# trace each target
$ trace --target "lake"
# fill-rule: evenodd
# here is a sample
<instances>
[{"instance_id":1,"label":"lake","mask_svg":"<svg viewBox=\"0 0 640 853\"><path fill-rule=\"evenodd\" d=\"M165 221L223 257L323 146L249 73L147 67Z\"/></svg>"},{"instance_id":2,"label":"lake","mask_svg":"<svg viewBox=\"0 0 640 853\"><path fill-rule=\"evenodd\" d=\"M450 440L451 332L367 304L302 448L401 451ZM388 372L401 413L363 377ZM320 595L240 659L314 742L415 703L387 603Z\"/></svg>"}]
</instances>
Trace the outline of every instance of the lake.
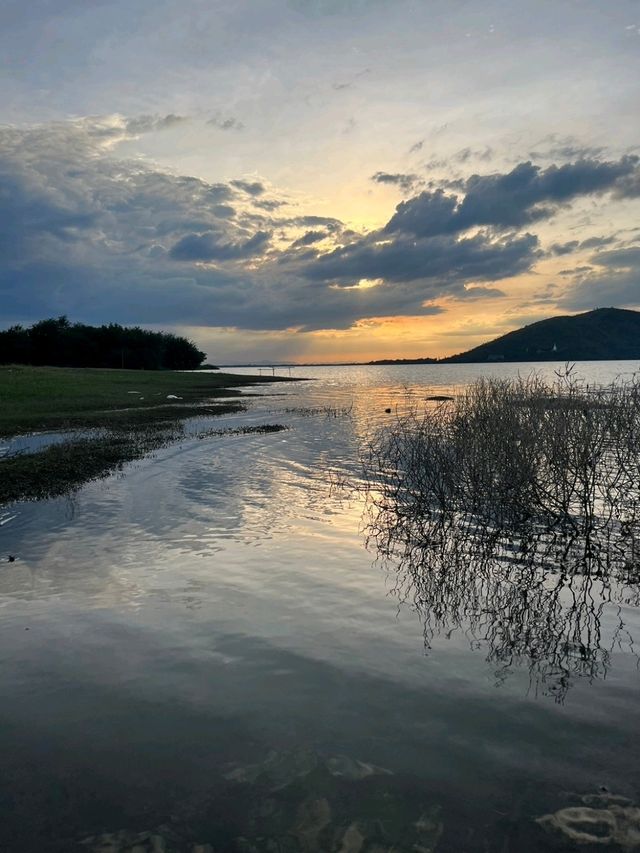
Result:
<instances>
[{"instance_id":1,"label":"lake","mask_svg":"<svg viewBox=\"0 0 640 853\"><path fill-rule=\"evenodd\" d=\"M593 595L583 615L597 634L598 666L585 674L545 671L544 679L522 656L496 662L494 636L486 627L500 617L487 600L481 625L447 620L448 599L438 601L443 629L425 635L425 607L397 594L397 574L366 541L363 494L340 486L360 478L359 451L373 432L430 394L449 394L481 375L552 374L556 364L292 368L291 375L315 380L250 389L247 413L215 419L214 427L280 423L290 428L279 433L192 437L199 424L194 420L184 439L69 497L0 509L0 849L22 853L85 850L345 851L428 850L444 853L593 849L579 841L583 830L612 838L608 849L640 850L639 674L640 610L631 593L606 602ZM635 372L636 362L579 363L578 372L593 384ZM564 831L547 829L535 819L566 809ZM543 656L533 637L527 648Z\"/></svg>"}]
</instances>

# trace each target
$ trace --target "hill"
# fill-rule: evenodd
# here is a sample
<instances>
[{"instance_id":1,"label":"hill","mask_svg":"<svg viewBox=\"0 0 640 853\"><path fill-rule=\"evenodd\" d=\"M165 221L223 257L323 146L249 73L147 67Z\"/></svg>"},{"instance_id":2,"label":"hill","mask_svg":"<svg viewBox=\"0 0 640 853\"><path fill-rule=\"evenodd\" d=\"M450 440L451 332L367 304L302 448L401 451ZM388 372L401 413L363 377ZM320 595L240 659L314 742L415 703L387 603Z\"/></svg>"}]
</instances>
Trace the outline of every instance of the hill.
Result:
<instances>
[{"instance_id":1,"label":"hill","mask_svg":"<svg viewBox=\"0 0 640 853\"><path fill-rule=\"evenodd\" d=\"M481 362L562 361L640 359L640 312L614 308L601 308L578 315L552 317L521 328L463 353L442 359L442 363Z\"/></svg>"}]
</instances>

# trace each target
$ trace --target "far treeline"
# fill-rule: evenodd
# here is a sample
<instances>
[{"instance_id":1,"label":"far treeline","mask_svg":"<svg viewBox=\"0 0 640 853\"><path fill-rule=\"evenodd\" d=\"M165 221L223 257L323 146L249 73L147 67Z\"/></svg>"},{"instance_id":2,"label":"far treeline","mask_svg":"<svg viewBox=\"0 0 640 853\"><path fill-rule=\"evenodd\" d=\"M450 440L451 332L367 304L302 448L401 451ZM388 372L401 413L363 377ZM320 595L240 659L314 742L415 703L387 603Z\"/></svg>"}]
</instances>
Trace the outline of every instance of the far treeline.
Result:
<instances>
[{"instance_id":1,"label":"far treeline","mask_svg":"<svg viewBox=\"0 0 640 853\"><path fill-rule=\"evenodd\" d=\"M0 364L45 365L49 366L160 370L165 369L194 369L201 366L206 356L190 340L170 333L149 331L136 327L126 327L116 324L112 324L96 327L79 323L71 323L66 316L41 321L27 328L17 325L0 332Z\"/></svg>"}]
</instances>

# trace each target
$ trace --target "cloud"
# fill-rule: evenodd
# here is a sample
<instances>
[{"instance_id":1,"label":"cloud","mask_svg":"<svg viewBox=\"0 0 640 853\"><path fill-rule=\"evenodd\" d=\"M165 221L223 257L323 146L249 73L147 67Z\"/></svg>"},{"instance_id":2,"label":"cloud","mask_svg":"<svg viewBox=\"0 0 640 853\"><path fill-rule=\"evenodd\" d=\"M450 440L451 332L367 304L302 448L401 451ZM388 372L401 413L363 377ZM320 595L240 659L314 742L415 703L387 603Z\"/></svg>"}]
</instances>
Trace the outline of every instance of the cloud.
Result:
<instances>
[{"instance_id":1,"label":"cloud","mask_svg":"<svg viewBox=\"0 0 640 853\"><path fill-rule=\"evenodd\" d=\"M171 114L165 116L149 115L144 115L128 119L124 122L127 133L135 136L151 132L170 129L183 123L189 120L187 117Z\"/></svg>"},{"instance_id":2,"label":"cloud","mask_svg":"<svg viewBox=\"0 0 640 853\"><path fill-rule=\"evenodd\" d=\"M587 268L586 274L576 280L559 302L560 306L572 310L579 310L605 306L634 307L640 306L640 246L633 246L620 249L597 253L590 259L596 268L592 267ZM574 272L582 272L578 267Z\"/></svg>"},{"instance_id":3,"label":"cloud","mask_svg":"<svg viewBox=\"0 0 640 853\"><path fill-rule=\"evenodd\" d=\"M491 160L494 153L491 147L488 146L482 149L473 149L469 147L464 148L454 154L451 159L460 164L466 163L472 160L478 160L486 162Z\"/></svg>"},{"instance_id":4,"label":"cloud","mask_svg":"<svg viewBox=\"0 0 640 853\"><path fill-rule=\"evenodd\" d=\"M618 182L617 188L617 195L621 198L636 198L640 197L640 170L636 169L635 171L631 172Z\"/></svg>"},{"instance_id":5,"label":"cloud","mask_svg":"<svg viewBox=\"0 0 640 853\"><path fill-rule=\"evenodd\" d=\"M617 269L640 269L640 247L632 246L629 247L598 253L592 257L592 261L601 266Z\"/></svg>"},{"instance_id":6,"label":"cloud","mask_svg":"<svg viewBox=\"0 0 640 853\"><path fill-rule=\"evenodd\" d=\"M267 232L258 232L243 242L224 242L214 231L209 231L202 234L193 233L186 235L170 248L169 255L172 259L179 261L221 261L245 259L259 254L267 247L271 235Z\"/></svg>"},{"instance_id":7,"label":"cloud","mask_svg":"<svg viewBox=\"0 0 640 853\"><path fill-rule=\"evenodd\" d=\"M363 279L382 279L386 282L422 282L430 298L462 292L466 283L471 282L503 279L528 270L538 255L538 241L534 235L528 234L513 238L494 239L484 233L461 239L447 234L418 240L402 236L390 241L379 240L379 234L363 238L319 257L304 270L304 275L311 279L349 286Z\"/></svg>"},{"instance_id":8,"label":"cloud","mask_svg":"<svg viewBox=\"0 0 640 853\"><path fill-rule=\"evenodd\" d=\"M445 193L442 189L423 192L414 198L401 203L386 227L387 233L402 232L421 237L460 232L474 227L487 226L503 230L522 227L552 216L559 207L580 196L607 193L630 194L638 178L638 157L625 156L616 161L583 160L560 166L553 165L543 169L529 162L521 163L506 174L474 175L458 184L462 196Z\"/></svg>"},{"instance_id":9,"label":"cloud","mask_svg":"<svg viewBox=\"0 0 640 853\"><path fill-rule=\"evenodd\" d=\"M340 91L351 88L353 87L358 79L371 73L371 68L365 68L358 72L353 75L350 80L341 82L336 82L332 84L332 88L336 91Z\"/></svg>"},{"instance_id":10,"label":"cloud","mask_svg":"<svg viewBox=\"0 0 640 853\"><path fill-rule=\"evenodd\" d=\"M255 207L269 211L273 211L288 204L287 200L277 199L256 199L253 203Z\"/></svg>"},{"instance_id":11,"label":"cloud","mask_svg":"<svg viewBox=\"0 0 640 853\"><path fill-rule=\"evenodd\" d=\"M394 173L390 173L379 171L371 175L371 180L377 183L397 186L404 191L408 192L414 189L421 181L418 175L414 174Z\"/></svg>"},{"instance_id":12,"label":"cloud","mask_svg":"<svg viewBox=\"0 0 640 853\"><path fill-rule=\"evenodd\" d=\"M283 221L286 224L309 228L320 227L324 227L331 232L340 231L344 226L341 220L331 217L312 215L303 215Z\"/></svg>"},{"instance_id":13,"label":"cloud","mask_svg":"<svg viewBox=\"0 0 640 853\"><path fill-rule=\"evenodd\" d=\"M580 241L576 240L572 240L564 243L555 243L550 246L549 253L555 256L560 256L573 253L580 247Z\"/></svg>"},{"instance_id":14,"label":"cloud","mask_svg":"<svg viewBox=\"0 0 640 853\"><path fill-rule=\"evenodd\" d=\"M586 145L574 136L562 136L552 133L539 140L535 149L530 151L528 156L534 160L568 161L599 158L603 156L607 150L603 147Z\"/></svg>"},{"instance_id":15,"label":"cloud","mask_svg":"<svg viewBox=\"0 0 640 853\"><path fill-rule=\"evenodd\" d=\"M564 277L575 277L576 275L592 271L593 267L589 265L581 265L576 267L571 268L561 269L557 274Z\"/></svg>"},{"instance_id":16,"label":"cloud","mask_svg":"<svg viewBox=\"0 0 640 853\"><path fill-rule=\"evenodd\" d=\"M242 130L246 127L243 122L233 116L216 113L207 121L207 125L212 126L224 131L228 131L233 130L238 131Z\"/></svg>"},{"instance_id":17,"label":"cloud","mask_svg":"<svg viewBox=\"0 0 640 853\"><path fill-rule=\"evenodd\" d=\"M560 256L573 253L579 250L598 248L614 243L616 238L612 236L595 236L582 241L576 240L568 241L564 243L553 243L549 249L549 254L556 256Z\"/></svg>"},{"instance_id":18,"label":"cloud","mask_svg":"<svg viewBox=\"0 0 640 853\"><path fill-rule=\"evenodd\" d=\"M580 244L580 249L597 248L605 245L609 245L615 242L615 237L611 236L596 236L583 240Z\"/></svg>"},{"instance_id":19,"label":"cloud","mask_svg":"<svg viewBox=\"0 0 640 853\"><path fill-rule=\"evenodd\" d=\"M265 187L260 181L250 181L237 179L230 182L232 186L252 196L261 196L265 191Z\"/></svg>"},{"instance_id":20,"label":"cloud","mask_svg":"<svg viewBox=\"0 0 640 853\"><path fill-rule=\"evenodd\" d=\"M578 192L618 192L620 177L627 179L636 163L624 160L606 166L604 177L595 164L561 175L573 188L558 190L556 172L527 165L525 177L517 170L506 175L474 176L455 191L435 188L400 203L386 225L369 233L356 233L335 217L307 214L281 215L286 199L260 181L243 178L217 183L163 171L139 160L117 159L113 141L127 137L129 118L107 116L26 128L0 128L0 245L3 261L0 271L0 298L4 322L32 320L62 312L77 320L206 325L250 329L340 329L370 318L439 313L442 299L500 298L499 282L531 269L542 255L536 235L499 222L538 218L536 204L549 208ZM596 265L601 277L629 276L637 258L613 253L599 252ZM494 209L498 196L509 211L500 220ZM258 215L255 202L274 202ZM467 200L475 200L471 215Z\"/></svg>"},{"instance_id":21,"label":"cloud","mask_svg":"<svg viewBox=\"0 0 640 853\"><path fill-rule=\"evenodd\" d=\"M385 231L390 234L400 232L418 237L426 237L455 232L462 229L455 225L455 216L458 205L458 198L439 189L434 192L424 191L417 196L407 201L402 202L396 207L396 211L385 227Z\"/></svg>"},{"instance_id":22,"label":"cloud","mask_svg":"<svg viewBox=\"0 0 640 853\"><path fill-rule=\"evenodd\" d=\"M327 231L309 231L296 240L291 244L291 248L305 247L322 240L327 237Z\"/></svg>"}]
</instances>

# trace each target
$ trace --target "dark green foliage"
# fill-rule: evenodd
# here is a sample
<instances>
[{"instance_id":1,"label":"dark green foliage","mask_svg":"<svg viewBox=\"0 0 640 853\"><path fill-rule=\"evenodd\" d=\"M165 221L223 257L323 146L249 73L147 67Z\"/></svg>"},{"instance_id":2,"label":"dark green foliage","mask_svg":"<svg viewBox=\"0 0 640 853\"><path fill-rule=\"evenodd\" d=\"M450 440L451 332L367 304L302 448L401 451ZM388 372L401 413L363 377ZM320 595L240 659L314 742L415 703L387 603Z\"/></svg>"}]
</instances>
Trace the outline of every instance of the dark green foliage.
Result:
<instances>
[{"instance_id":1,"label":"dark green foliage","mask_svg":"<svg viewBox=\"0 0 640 853\"><path fill-rule=\"evenodd\" d=\"M162 369L196 369L204 360L205 354L186 338L163 332L154 332L136 327L124 327L117 324L112 324L95 327L79 323L71 324L65 316L40 321L29 328L14 326L0 333L0 364L21 364L69 367L88 367L155 370Z\"/></svg>"},{"instance_id":2,"label":"dark green foliage","mask_svg":"<svg viewBox=\"0 0 640 853\"><path fill-rule=\"evenodd\" d=\"M573 316L552 317L517 330L463 353L441 360L446 363L465 362L571 361L594 360L640 359L640 312L613 308L603 308Z\"/></svg>"}]
</instances>

